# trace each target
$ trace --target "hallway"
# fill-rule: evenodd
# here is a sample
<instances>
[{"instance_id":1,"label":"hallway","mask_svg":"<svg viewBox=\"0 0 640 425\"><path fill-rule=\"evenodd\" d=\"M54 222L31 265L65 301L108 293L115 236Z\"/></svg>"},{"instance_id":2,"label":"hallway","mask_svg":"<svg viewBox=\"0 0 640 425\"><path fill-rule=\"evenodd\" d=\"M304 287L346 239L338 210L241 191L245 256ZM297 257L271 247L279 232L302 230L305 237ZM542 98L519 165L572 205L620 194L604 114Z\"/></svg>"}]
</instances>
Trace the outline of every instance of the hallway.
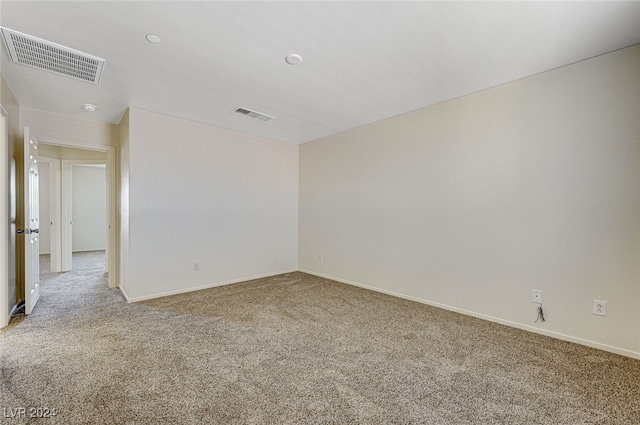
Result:
<instances>
[{"instance_id":1,"label":"hallway","mask_svg":"<svg viewBox=\"0 0 640 425\"><path fill-rule=\"evenodd\" d=\"M50 255L46 254L41 254L39 259L40 275L40 279L43 284L53 280L55 281L64 280L66 275L69 279L76 280L80 276L99 276L104 277L105 263L106 259L104 250L98 251L76 252L72 254L73 270L68 272L54 273L50 272ZM54 279L58 277L61 279Z\"/></svg>"},{"instance_id":2,"label":"hallway","mask_svg":"<svg viewBox=\"0 0 640 425\"><path fill-rule=\"evenodd\" d=\"M108 286L107 275L105 271L105 251L97 251L79 252L73 253L73 270L65 272L50 272L50 255L40 255L40 284L41 291L40 298L32 314L37 313L42 306L54 306L62 312L73 308L78 302L86 303L84 296L92 292L99 291ZM25 316L12 317L11 323L22 320Z\"/></svg>"}]
</instances>

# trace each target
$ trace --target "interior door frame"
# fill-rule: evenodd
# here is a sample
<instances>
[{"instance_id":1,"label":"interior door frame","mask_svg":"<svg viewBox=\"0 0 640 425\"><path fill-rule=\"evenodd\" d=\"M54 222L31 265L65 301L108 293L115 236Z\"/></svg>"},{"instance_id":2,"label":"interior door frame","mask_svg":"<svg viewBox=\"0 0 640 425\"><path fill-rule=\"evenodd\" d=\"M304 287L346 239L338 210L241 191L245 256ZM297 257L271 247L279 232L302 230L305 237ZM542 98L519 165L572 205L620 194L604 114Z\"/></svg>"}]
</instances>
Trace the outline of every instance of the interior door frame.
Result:
<instances>
[{"instance_id":1,"label":"interior door frame","mask_svg":"<svg viewBox=\"0 0 640 425\"><path fill-rule=\"evenodd\" d=\"M61 177L61 159L50 157L43 155L39 155L39 162L42 167L46 163L49 167L50 175L50 184L48 188L44 188L40 185L40 191L42 195L43 188L47 190L50 202L50 213L49 233L50 241L49 245L50 261L50 272L62 272L61 253L61 229L62 225L61 212L61 189L60 185Z\"/></svg>"},{"instance_id":2,"label":"interior door frame","mask_svg":"<svg viewBox=\"0 0 640 425\"><path fill-rule=\"evenodd\" d=\"M115 288L119 286L118 275L118 261L117 228L116 219L117 221L116 200L117 189L116 182L116 148L112 146L98 146L90 143L74 142L49 138L41 138L40 143L57 146L103 152L107 152L107 159L98 161L100 163L106 163L107 193L107 226L108 230L107 245L107 260L108 284L110 288ZM69 162L77 161L77 163L91 163L91 160L63 160ZM64 271L64 245L61 257L63 257L62 264ZM62 210L64 216L64 201L63 199ZM62 236L65 231L61 228Z\"/></svg>"},{"instance_id":3,"label":"interior door frame","mask_svg":"<svg viewBox=\"0 0 640 425\"><path fill-rule=\"evenodd\" d=\"M0 271L0 311L0 328L7 326L10 318L9 305L9 275L8 263L9 233L9 192L8 169L5 171L5 166L9 164L8 151L8 114L0 103L0 163L2 166L2 172L0 172Z\"/></svg>"}]
</instances>

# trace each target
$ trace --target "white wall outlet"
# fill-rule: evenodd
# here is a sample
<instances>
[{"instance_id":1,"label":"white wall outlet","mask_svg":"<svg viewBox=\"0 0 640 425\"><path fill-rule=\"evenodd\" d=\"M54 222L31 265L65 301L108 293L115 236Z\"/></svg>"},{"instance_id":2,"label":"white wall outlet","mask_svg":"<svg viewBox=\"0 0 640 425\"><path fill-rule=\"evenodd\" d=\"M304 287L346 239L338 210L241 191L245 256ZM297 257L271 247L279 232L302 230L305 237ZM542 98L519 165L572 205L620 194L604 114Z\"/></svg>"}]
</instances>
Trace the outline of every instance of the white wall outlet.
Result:
<instances>
[{"instance_id":1,"label":"white wall outlet","mask_svg":"<svg viewBox=\"0 0 640 425\"><path fill-rule=\"evenodd\" d=\"M193 265L193 271L199 271L199 264L198 262L194 262Z\"/></svg>"},{"instance_id":2,"label":"white wall outlet","mask_svg":"<svg viewBox=\"0 0 640 425\"><path fill-rule=\"evenodd\" d=\"M593 303L593 314L595 315L606 316L607 314L607 303L606 301L596 300L594 298Z\"/></svg>"},{"instance_id":3,"label":"white wall outlet","mask_svg":"<svg viewBox=\"0 0 640 425\"><path fill-rule=\"evenodd\" d=\"M532 289L531 297L531 301L534 303L542 304L543 302L543 291L541 290Z\"/></svg>"},{"instance_id":4,"label":"white wall outlet","mask_svg":"<svg viewBox=\"0 0 640 425\"><path fill-rule=\"evenodd\" d=\"M323 261L323 255L324 254L320 253L318 255L318 261L321 261L319 262Z\"/></svg>"}]
</instances>

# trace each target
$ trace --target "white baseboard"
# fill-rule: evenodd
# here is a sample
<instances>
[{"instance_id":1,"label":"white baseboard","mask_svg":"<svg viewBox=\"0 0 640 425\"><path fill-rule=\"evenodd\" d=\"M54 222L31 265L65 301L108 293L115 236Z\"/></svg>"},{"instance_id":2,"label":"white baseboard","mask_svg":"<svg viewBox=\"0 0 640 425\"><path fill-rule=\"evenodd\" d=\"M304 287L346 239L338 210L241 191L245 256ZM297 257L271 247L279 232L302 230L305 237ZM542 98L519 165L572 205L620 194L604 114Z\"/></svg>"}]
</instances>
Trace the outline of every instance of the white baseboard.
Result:
<instances>
[{"instance_id":1,"label":"white baseboard","mask_svg":"<svg viewBox=\"0 0 640 425\"><path fill-rule=\"evenodd\" d=\"M335 281L405 299L436 307L485 320L543 335L566 341L571 342L636 359L640 359L640 352L637 352L584 339L556 332L550 331L519 323L451 306L416 297L411 296L343 279L303 269L298 271Z\"/></svg>"},{"instance_id":2,"label":"white baseboard","mask_svg":"<svg viewBox=\"0 0 640 425\"><path fill-rule=\"evenodd\" d=\"M126 292L122 287L123 286L119 286L118 288L127 302L127 303L131 303L132 302L131 299Z\"/></svg>"},{"instance_id":3,"label":"white baseboard","mask_svg":"<svg viewBox=\"0 0 640 425\"><path fill-rule=\"evenodd\" d=\"M73 250L72 253L92 252L105 251L106 251L106 248L97 248L93 249L85 249Z\"/></svg>"},{"instance_id":4,"label":"white baseboard","mask_svg":"<svg viewBox=\"0 0 640 425\"><path fill-rule=\"evenodd\" d=\"M289 269L291 270L286 270L254 276L245 277L237 279L220 282L209 284L201 285L193 287L164 292L136 297L129 297L121 286L120 289L128 303L136 302L168 296L191 292L226 285L264 278L299 271L296 269Z\"/></svg>"}]
</instances>

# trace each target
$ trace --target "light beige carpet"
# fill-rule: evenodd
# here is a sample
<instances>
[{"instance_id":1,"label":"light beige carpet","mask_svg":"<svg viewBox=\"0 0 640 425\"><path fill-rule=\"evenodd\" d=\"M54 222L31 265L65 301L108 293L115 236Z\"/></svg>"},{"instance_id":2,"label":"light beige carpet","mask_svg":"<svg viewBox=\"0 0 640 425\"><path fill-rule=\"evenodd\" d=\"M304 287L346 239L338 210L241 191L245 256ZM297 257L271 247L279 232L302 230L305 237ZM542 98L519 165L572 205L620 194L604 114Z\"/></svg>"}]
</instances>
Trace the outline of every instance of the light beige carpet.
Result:
<instances>
[{"instance_id":1,"label":"light beige carpet","mask_svg":"<svg viewBox=\"0 0 640 425\"><path fill-rule=\"evenodd\" d=\"M35 312L25 319L15 319L7 329L0 331L0 423L28 423L24 419L2 418L2 408L38 407L57 408L57 416L33 423L80 424L631 424L640 424L640 361L634 360L300 273L294 273L135 304L126 304L117 290L108 290L100 268L87 261L86 267L66 274L53 274L43 283L41 300Z\"/></svg>"}]
</instances>

